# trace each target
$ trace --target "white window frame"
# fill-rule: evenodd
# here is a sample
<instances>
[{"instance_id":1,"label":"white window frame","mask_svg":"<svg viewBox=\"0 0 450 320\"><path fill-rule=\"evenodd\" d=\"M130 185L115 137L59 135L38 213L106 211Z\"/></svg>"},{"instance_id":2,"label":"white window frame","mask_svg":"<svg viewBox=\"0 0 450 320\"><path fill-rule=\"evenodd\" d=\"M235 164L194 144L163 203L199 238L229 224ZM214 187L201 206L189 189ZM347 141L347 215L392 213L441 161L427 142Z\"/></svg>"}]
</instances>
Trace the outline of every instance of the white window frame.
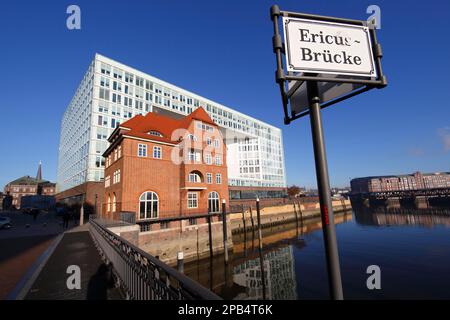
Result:
<instances>
[{"instance_id":1,"label":"white window frame","mask_svg":"<svg viewBox=\"0 0 450 320\"><path fill-rule=\"evenodd\" d=\"M216 184L222 184L222 174L218 173L217 175L216 173Z\"/></svg>"},{"instance_id":2,"label":"white window frame","mask_svg":"<svg viewBox=\"0 0 450 320\"><path fill-rule=\"evenodd\" d=\"M153 149L153 158L158 159L162 159L162 147L160 146L154 146Z\"/></svg>"},{"instance_id":3,"label":"white window frame","mask_svg":"<svg viewBox=\"0 0 450 320\"><path fill-rule=\"evenodd\" d=\"M139 220L142 220L157 219L159 215L159 196L156 192L152 191L146 191L140 195L138 205L139 210L138 213ZM144 216L145 217L141 218L141 202L145 202L145 209ZM152 195L151 199L147 201L147 193L151 193ZM153 210L153 205L155 201L156 203L156 215ZM150 211L148 210L148 206L150 202ZM143 197L144 195L144 199L140 199Z\"/></svg>"},{"instance_id":4,"label":"white window frame","mask_svg":"<svg viewBox=\"0 0 450 320\"><path fill-rule=\"evenodd\" d=\"M192 172L188 174L188 181L192 183L201 183L201 178L199 174L194 172Z\"/></svg>"},{"instance_id":5,"label":"white window frame","mask_svg":"<svg viewBox=\"0 0 450 320\"><path fill-rule=\"evenodd\" d=\"M220 155L215 155L215 165L222 165L222 156Z\"/></svg>"},{"instance_id":6,"label":"white window frame","mask_svg":"<svg viewBox=\"0 0 450 320\"><path fill-rule=\"evenodd\" d=\"M206 174L207 178L207 184L212 184L213 182L212 173L208 173Z\"/></svg>"},{"instance_id":7,"label":"white window frame","mask_svg":"<svg viewBox=\"0 0 450 320\"><path fill-rule=\"evenodd\" d=\"M140 157L147 157L147 145L145 144L138 144L138 149L137 156Z\"/></svg>"},{"instance_id":8,"label":"white window frame","mask_svg":"<svg viewBox=\"0 0 450 320\"><path fill-rule=\"evenodd\" d=\"M193 209L198 208L198 192L188 192L187 197L187 208L189 209Z\"/></svg>"},{"instance_id":9,"label":"white window frame","mask_svg":"<svg viewBox=\"0 0 450 320\"><path fill-rule=\"evenodd\" d=\"M206 164L211 165L212 163L212 155L209 153L208 152L205 156L205 162Z\"/></svg>"}]
</instances>

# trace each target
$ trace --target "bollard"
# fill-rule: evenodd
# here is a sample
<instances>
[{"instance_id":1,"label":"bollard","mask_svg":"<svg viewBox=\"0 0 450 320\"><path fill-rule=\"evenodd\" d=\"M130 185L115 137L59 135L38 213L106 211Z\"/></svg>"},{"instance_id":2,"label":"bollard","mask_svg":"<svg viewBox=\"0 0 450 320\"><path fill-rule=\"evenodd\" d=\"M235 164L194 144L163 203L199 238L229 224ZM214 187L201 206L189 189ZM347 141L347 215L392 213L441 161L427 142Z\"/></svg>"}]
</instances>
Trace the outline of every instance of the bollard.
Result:
<instances>
[{"instance_id":1,"label":"bollard","mask_svg":"<svg viewBox=\"0 0 450 320\"><path fill-rule=\"evenodd\" d=\"M177 268L179 272L183 273L184 271L184 256L183 251L179 251L177 254Z\"/></svg>"},{"instance_id":2,"label":"bollard","mask_svg":"<svg viewBox=\"0 0 450 320\"><path fill-rule=\"evenodd\" d=\"M242 205L242 218L243 222L244 236L245 237L246 230L246 226L245 213L244 205Z\"/></svg>"},{"instance_id":3,"label":"bollard","mask_svg":"<svg viewBox=\"0 0 450 320\"><path fill-rule=\"evenodd\" d=\"M261 228L260 211L260 207L259 198L257 198L256 201L257 219L258 229L259 247L261 250L262 248L262 239Z\"/></svg>"},{"instance_id":4,"label":"bollard","mask_svg":"<svg viewBox=\"0 0 450 320\"><path fill-rule=\"evenodd\" d=\"M209 248L210 256L212 259L213 255L213 246L212 235L212 231L211 218L212 220L211 212L209 212L208 215L208 224Z\"/></svg>"},{"instance_id":5,"label":"bollard","mask_svg":"<svg viewBox=\"0 0 450 320\"><path fill-rule=\"evenodd\" d=\"M226 210L226 206L225 199L223 199L222 202L222 215L223 233L223 239L224 251L225 263L228 263L228 258L227 239L227 225Z\"/></svg>"},{"instance_id":6,"label":"bollard","mask_svg":"<svg viewBox=\"0 0 450 320\"><path fill-rule=\"evenodd\" d=\"M252 227L252 233L254 230L254 221L252 211L252 207L251 205L249 209L250 211L250 215Z\"/></svg>"}]
</instances>

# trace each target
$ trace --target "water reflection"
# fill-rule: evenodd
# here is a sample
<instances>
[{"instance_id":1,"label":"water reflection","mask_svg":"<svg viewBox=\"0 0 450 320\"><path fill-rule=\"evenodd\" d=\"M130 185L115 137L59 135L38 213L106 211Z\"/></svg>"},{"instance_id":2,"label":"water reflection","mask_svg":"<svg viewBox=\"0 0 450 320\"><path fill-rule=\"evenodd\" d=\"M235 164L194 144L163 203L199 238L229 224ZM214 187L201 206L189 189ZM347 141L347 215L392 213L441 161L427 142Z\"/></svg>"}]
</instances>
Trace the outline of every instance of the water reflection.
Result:
<instances>
[{"instance_id":1,"label":"water reflection","mask_svg":"<svg viewBox=\"0 0 450 320\"><path fill-rule=\"evenodd\" d=\"M355 209L355 218L357 223L362 225L383 226L406 225L423 226L427 226L429 227L437 225L450 226L450 208L429 208L425 209L403 208L397 208L377 207L373 208L359 207Z\"/></svg>"},{"instance_id":2,"label":"water reflection","mask_svg":"<svg viewBox=\"0 0 450 320\"><path fill-rule=\"evenodd\" d=\"M295 265L294 250L300 250L306 245L302 238L305 235L317 230L321 230L321 219L317 217L305 221L301 220L291 223L262 229L263 249L259 249L257 231L238 234L233 236L234 248L229 258L230 262L225 264L223 255L185 264L185 274L209 288L226 299L249 299L253 300L262 299L290 300L298 298L298 292ZM352 220L351 212L336 214L335 220L337 224Z\"/></svg>"},{"instance_id":3,"label":"water reflection","mask_svg":"<svg viewBox=\"0 0 450 320\"><path fill-rule=\"evenodd\" d=\"M237 284L246 288L245 292L238 294L234 299L263 299L265 295L265 299L288 300L297 299L297 294L294 265L294 259L292 246L288 245L274 250L263 255L263 263L264 277L262 277L259 258L251 259L244 261L233 268L233 281ZM264 282L261 280L264 278Z\"/></svg>"},{"instance_id":4,"label":"water reflection","mask_svg":"<svg viewBox=\"0 0 450 320\"><path fill-rule=\"evenodd\" d=\"M433 208L425 209L403 208L362 208L354 208L354 212L340 213L335 215L344 291L344 298L349 299L450 299L450 279L447 275L450 260L450 208ZM262 229L263 247L260 251L257 232L233 235L233 250L230 254L228 264L224 263L223 255L205 259L185 264L185 274L209 288L225 299L328 299L329 295L321 225L321 221L320 217ZM366 267L373 264L379 265L382 270L382 290L368 290L366 284L367 277Z\"/></svg>"}]
</instances>

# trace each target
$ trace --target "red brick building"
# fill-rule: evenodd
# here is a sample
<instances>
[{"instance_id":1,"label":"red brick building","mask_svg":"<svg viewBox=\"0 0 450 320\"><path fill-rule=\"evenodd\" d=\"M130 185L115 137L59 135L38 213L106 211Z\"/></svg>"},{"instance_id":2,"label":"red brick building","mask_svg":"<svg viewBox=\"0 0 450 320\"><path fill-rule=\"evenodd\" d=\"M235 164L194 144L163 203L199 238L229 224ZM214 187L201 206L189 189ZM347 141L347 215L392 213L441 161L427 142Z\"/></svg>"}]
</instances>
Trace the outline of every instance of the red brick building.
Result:
<instances>
[{"instance_id":1,"label":"red brick building","mask_svg":"<svg viewBox=\"0 0 450 320\"><path fill-rule=\"evenodd\" d=\"M28 176L24 176L9 183L5 186L4 191L5 195L8 194L13 197L12 206L17 209L21 209L21 199L23 196L36 195L44 195L51 196L55 195L55 191L56 187L55 184L45 180L35 178Z\"/></svg>"},{"instance_id":2,"label":"red brick building","mask_svg":"<svg viewBox=\"0 0 450 320\"><path fill-rule=\"evenodd\" d=\"M108 218L118 219L120 212L136 212L136 221L152 219L194 215L220 211L222 199L228 204L228 193L226 151L222 135L217 126L203 108L198 108L192 114L180 119L176 119L155 113L149 113L145 116L138 115L116 128L109 138L110 145L103 155L105 159L105 193L103 197L102 215Z\"/></svg>"}]
</instances>

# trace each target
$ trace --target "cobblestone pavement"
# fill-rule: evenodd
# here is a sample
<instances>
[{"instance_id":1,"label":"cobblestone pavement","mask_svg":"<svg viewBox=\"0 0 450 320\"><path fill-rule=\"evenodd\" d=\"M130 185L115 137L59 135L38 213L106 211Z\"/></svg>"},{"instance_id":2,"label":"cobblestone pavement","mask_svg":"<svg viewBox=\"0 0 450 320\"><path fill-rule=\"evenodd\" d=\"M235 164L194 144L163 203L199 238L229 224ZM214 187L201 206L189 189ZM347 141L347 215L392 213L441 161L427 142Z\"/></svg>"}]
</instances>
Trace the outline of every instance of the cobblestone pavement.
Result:
<instances>
[{"instance_id":1,"label":"cobblestone pavement","mask_svg":"<svg viewBox=\"0 0 450 320\"><path fill-rule=\"evenodd\" d=\"M86 225L74 229L65 233L63 237L43 268L25 298L32 300L92 300L121 299L119 292L113 286L108 276L108 269L102 261L89 232ZM79 266L81 273L81 289L68 289L67 280L72 274L67 273L67 268L72 265Z\"/></svg>"}]
</instances>

